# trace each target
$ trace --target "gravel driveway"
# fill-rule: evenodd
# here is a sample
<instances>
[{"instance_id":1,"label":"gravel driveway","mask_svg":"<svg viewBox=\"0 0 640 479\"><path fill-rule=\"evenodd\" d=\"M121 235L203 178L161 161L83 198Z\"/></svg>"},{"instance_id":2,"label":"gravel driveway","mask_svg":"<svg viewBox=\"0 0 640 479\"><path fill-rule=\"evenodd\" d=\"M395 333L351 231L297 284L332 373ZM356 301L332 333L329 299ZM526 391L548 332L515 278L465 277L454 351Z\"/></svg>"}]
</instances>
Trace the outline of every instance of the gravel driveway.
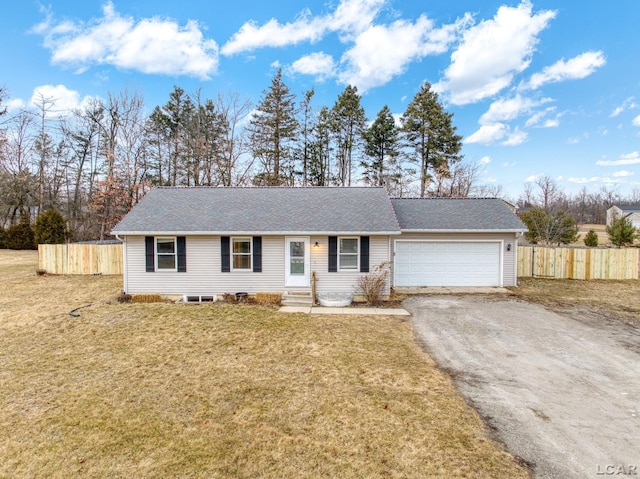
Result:
<instances>
[{"instance_id":1,"label":"gravel driveway","mask_svg":"<svg viewBox=\"0 0 640 479\"><path fill-rule=\"evenodd\" d=\"M412 313L415 332L439 365L453 376L461 393L484 418L509 451L531 464L536 478L575 478L640 477L640 331L619 323L599 323L552 312L540 306L506 298L471 296L429 296L408 298L403 306Z\"/></svg>"}]
</instances>

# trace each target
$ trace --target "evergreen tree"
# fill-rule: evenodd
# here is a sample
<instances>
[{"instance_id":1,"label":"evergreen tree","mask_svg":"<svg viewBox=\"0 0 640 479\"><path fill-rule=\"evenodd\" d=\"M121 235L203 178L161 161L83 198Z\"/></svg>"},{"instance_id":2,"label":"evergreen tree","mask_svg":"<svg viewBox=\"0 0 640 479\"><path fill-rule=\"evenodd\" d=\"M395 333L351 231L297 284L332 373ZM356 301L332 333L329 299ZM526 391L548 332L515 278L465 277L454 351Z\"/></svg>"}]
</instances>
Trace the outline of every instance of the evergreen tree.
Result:
<instances>
[{"instance_id":1,"label":"evergreen tree","mask_svg":"<svg viewBox=\"0 0 640 479\"><path fill-rule=\"evenodd\" d=\"M335 138L337 161L337 183L341 186L350 186L352 177L352 160L354 153L360 145L366 122L366 118L364 110L361 104L361 97L357 92L357 87L349 85L339 97L331 111L331 118L332 132Z\"/></svg>"},{"instance_id":2,"label":"evergreen tree","mask_svg":"<svg viewBox=\"0 0 640 479\"><path fill-rule=\"evenodd\" d=\"M553 214L549 213L540 207L535 207L521 214L521 219L529 230L524 236L531 244L536 244L540 243L549 245L554 244L570 244L576 242L579 238L577 225L573 216L561 210L557 211Z\"/></svg>"},{"instance_id":3,"label":"evergreen tree","mask_svg":"<svg viewBox=\"0 0 640 479\"><path fill-rule=\"evenodd\" d=\"M34 234L30 222L28 215L23 215L20 224L9 227L6 231L4 239L4 247L8 249L21 250L31 250L37 248L34 238Z\"/></svg>"},{"instance_id":4,"label":"evergreen tree","mask_svg":"<svg viewBox=\"0 0 640 479\"><path fill-rule=\"evenodd\" d=\"M585 235L584 242L585 246L590 247L597 247L599 242L597 233L592 229L590 229L588 233Z\"/></svg>"},{"instance_id":5,"label":"evergreen tree","mask_svg":"<svg viewBox=\"0 0 640 479\"><path fill-rule=\"evenodd\" d=\"M627 246L633 244L635 240L639 237L639 233L637 229L633 227L632 222L627 218L621 217L614 219L611 225L606 227L606 231L609 237L610 242L616 246L619 247Z\"/></svg>"},{"instance_id":6,"label":"evergreen tree","mask_svg":"<svg viewBox=\"0 0 640 479\"><path fill-rule=\"evenodd\" d=\"M331 124L330 111L325 105L320 111L311 132L310 155L308 169L308 183L313 186L325 186L329 185L331 180L330 169L331 143Z\"/></svg>"},{"instance_id":7,"label":"evergreen tree","mask_svg":"<svg viewBox=\"0 0 640 479\"><path fill-rule=\"evenodd\" d=\"M263 92L263 97L254 114L249 127L251 147L254 157L262 163L262 172L254 178L254 183L267 186L276 186L290 183L293 170L292 159L292 143L296 138L299 126L296 117L295 96L282 81L282 71L278 70L269 88Z\"/></svg>"},{"instance_id":8,"label":"evergreen tree","mask_svg":"<svg viewBox=\"0 0 640 479\"><path fill-rule=\"evenodd\" d=\"M382 186L393 183L398 181L397 172L390 171L393 166L393 162L399 153L398 141L398 131L392 114L389 108L385 105L378 114L371 127L364 132L365 146L365 152L369 161L363 160L360 165L365 169L363 175L366 183L376 186Z\"/></svg>"},{"instance_id":9,"label":"evergreen tree","mask_svg":"<svg viewBox=\"0 0 640 479\"><path fill-rule=\"evenodd\" d=\"M51 208L37 217L33 231L34 229L34 237L36 244L62 244L66 242L68 236L68 232L66 222L63 216L57 211Z\"/></svg>"},{"instance_id":10,"label":"evergreen tree","mask_svg":"<svg viewBox=\"0 0 640 479\"><path fill-rule=\"evenodd\" d=\"M429 83L424 83L409 105L402 117L402 129L406 142L415 152L415 161L420 165L420 196L424 197L432 180L434 174L446 174L450 165L462 159L460 152L462 145L462 137L456 134L456 128L452 124L453 114L447 113L439 102L437 93L433 92Z\"/></svg>"}]
</instances>

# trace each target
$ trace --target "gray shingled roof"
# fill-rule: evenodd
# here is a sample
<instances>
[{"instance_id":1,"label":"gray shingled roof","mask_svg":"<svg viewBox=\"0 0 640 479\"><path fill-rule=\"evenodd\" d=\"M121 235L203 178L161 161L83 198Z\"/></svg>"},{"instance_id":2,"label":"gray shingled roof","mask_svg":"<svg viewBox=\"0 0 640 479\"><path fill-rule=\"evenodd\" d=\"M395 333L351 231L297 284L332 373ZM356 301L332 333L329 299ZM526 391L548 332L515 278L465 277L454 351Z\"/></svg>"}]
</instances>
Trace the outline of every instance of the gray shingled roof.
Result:
<instances>
[{"instance_id":1,"label":"gray shingled roof","mask_svg":"<svg viewBox=\"0 0 640 479\"><path fill-rule=\"evenodd\" d=\"M398 234L400 230L390 201L384 188L282 187L271 188L173 187L160 187L152 190L137 204L113 230L112 234L179 233L206 234L217 233L341 233L345 234L365 233Z\"/></svg>"},{"instance_id":2,"label":"gray shingled roof","mask_svg":"<svg viewBox=\"0 0 640 479\"><path fill-rule=\"evenodd\" d=\"M402 231L527 231L526 227L507 205L504 201L499 199L457 198L400 198L391 200Z\"/></svg>"},{"instance_id":3,"label":"gray shingled roof","mask_svg":"<svg viewBox=\"0 0 640 479\"><path fill-rule=\"evenodd\" d=\"M624 212L628 212L632 213L633 212L640 211L640 205L616 205L620 210Z\"/></svg>"}]
</instances>

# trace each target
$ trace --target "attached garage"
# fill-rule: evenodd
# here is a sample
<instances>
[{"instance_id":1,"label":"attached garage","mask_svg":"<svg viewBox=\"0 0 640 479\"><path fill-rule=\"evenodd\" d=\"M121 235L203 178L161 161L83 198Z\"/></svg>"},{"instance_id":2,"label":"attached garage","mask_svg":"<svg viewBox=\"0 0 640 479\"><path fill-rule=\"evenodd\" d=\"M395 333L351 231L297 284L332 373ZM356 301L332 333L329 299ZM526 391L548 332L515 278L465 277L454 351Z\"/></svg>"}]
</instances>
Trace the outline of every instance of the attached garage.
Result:
<instances>
[{"instance_id":1,"label":"attached garage","mask_svg":"<svg viewBox=\"0 0 640 479\"><path fill-rule=\"evenodd\" d=\"M507 203L500 199L478 198L393 198L392 202L401 230L401 236L391 240L392 270L392 285L397 288L436 287L496 287L517 285L517 247L519 237L526 231L526 227L517 217Z\"/></svg>"},{"instance_id":2,"label":"attached garage","mask_svg":"<svg viewBox=\"0 0 640 479\"><path fill-rule=\"evenodd\" d=\"M394 285L407 287L430 286L502 286L502 241L424 241L418 240L408 241L396 240L395 245L394 268Z\"/></svg>"}]
</instances>

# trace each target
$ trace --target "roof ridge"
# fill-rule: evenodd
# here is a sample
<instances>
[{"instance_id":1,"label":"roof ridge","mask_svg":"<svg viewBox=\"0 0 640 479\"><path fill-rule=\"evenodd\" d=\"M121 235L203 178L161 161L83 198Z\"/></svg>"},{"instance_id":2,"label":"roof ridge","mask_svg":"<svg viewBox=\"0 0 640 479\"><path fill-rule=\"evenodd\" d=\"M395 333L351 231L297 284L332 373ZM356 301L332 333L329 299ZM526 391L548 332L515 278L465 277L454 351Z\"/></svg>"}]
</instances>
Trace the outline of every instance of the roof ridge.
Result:
<instances>
[{"instance_id":1,"label":"roof ridge","mask_svg":"<svg viewBox=\"0 0 640 479\"><path fill-rule=\"evenodd\" d=\"M494 197L392 197L391 200L501 200L500 198Z\"/></svg>"}]
</instances>

